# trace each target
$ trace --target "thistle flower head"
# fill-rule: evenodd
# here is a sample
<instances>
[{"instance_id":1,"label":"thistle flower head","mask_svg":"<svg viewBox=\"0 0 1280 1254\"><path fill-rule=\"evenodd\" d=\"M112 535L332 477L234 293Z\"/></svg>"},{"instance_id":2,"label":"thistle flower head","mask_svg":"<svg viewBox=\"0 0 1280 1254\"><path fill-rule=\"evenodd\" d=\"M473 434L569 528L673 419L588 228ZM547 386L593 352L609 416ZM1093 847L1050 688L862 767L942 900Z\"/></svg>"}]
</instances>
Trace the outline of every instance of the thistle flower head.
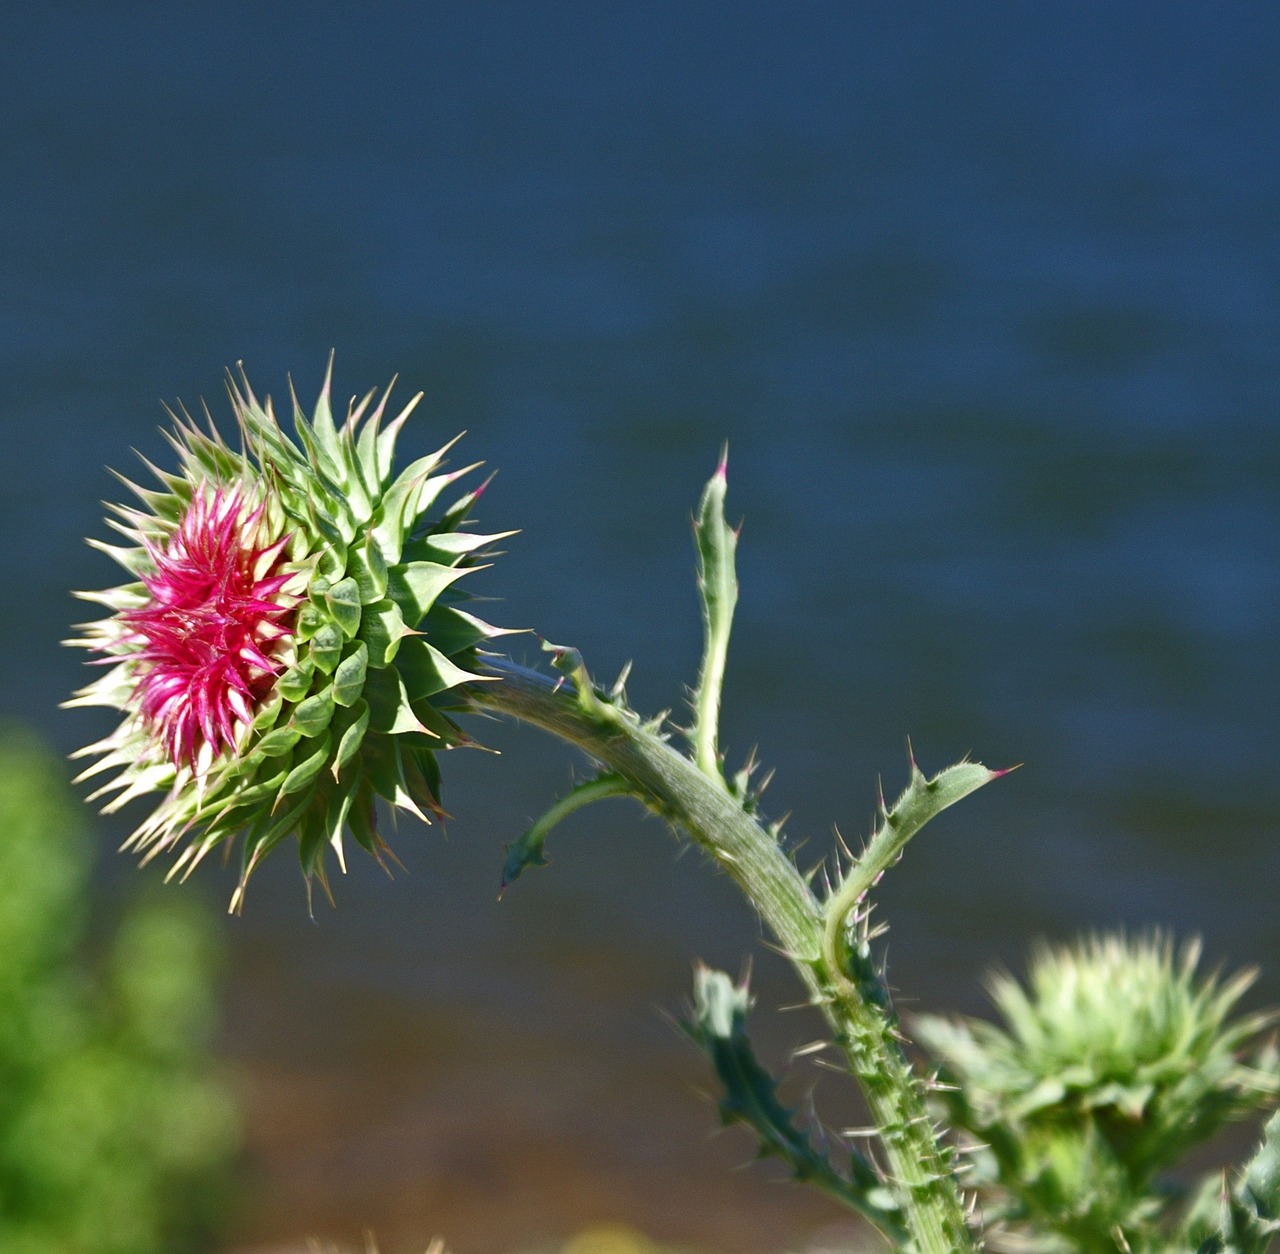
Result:
<instances>
[{"instance_id":1,"label":"thistle flower head","mask_svg":"<svg viewBox=\"0 0 1280 1254\"><path fill-rule=\"evenodd\" d=\"M329 377L309 419L294 400L293 439L280 427L269 400L260 404L242 376L228 384L240 439L233 449L209 419L204 430L181 408L169 438L181 462L176 474L150 467L161 486L146 489L125 481L143 507L112 506L111 525L129 541L126 547L93 542L129 572L130 583L81 596L110 610L71 642L92 649L109 669L66 704L110 706L124 715L117 730L79 754L98 758L80 777L110 774L98 793L113 811L140 795L159 794L158 802L126 842L145 857L175 851L174 873L187 874L209 851L243 832L242 869L235 907L253 870L273 845L296 834L305 876L325 882L325 851L332 846L342 866L344 832L377 857L386 849L377 828L376 796L425 820L440 811L436 750L469 742L447 713L459 703L459 686L483 678L471 670L478 646L502 632L467 612L458 583L497 538L467 530L467 516L483 485L437 512L439 495L474 466L446 474L440 467L449 445L394 473L396 437L419 397L383 427L389 390L352 404L341 426L332 418Z\"/></svg>"},{"instance_id":2,"label":"thistle flower head","mask_svg":"<svg viewBox=\"0 0 1280 1254\"><path fill-rule=\"evenodd\" d=\"M1043 946L1032 954L1025 986L1008 974L996 974L989 985L1001 1023L921 1017L915 1021L916 1035L942 1065L943 1077L956 1086L944 1094L954 1122L999 1151L989 1169L1030 1214L1078 1240L1074 1248L1093 1248L1079 1234L1096 1228L1108 1241L1116 1224L1128 1229L1153 1207L1150 1183L1157 1173L1175 1165L1186 1151L1232 1120L1254 1113L1280 1093L1274 1048L1262 1037L1274 1015L1235 1012L1255 973L1247 970L1226 978L1198 971L1201 946L1193 940L1178 948L1159 932L1143 937L1093 936L1067 947Z\"/></svg>"}]
</instances>

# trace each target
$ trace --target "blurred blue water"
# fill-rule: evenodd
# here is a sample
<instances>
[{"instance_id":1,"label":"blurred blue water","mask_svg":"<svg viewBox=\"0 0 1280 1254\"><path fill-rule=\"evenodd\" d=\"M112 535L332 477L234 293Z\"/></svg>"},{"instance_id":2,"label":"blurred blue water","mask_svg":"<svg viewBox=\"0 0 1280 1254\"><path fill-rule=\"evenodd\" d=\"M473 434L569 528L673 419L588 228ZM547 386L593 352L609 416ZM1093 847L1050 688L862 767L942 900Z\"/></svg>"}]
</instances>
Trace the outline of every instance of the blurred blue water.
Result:
<instances>
[{"instance_id":1,"label":"blurred blue water","mask_svg":"<svg viewBox=\"0 0 1280 1254\"><path fill-rule=\"evenodd\" d=\"M220 399L220 368L243 358L258 389L314 391L330 346L338 347L338 390L362 391L395 373L428 395L409 452L467 427L466 452L502 469L482 521L525 529L486 583L500 618L579 645L601 675L633 658L636 705L679 708L699 650L687 514L725 436L732 442L730 511L747 517L724 743L779 768L769 800L818 857L836 820L853 837L869 822L877 772L898 787L908 732L927 767L966 753L1029 767L945 819L884 885L897 982L932 1004L976 1006L973 969L1019 953L1027 931L1166 921L1207 934L1210 952L1265 965L1264 992L1280 997L1276 692L1280 692L1280 164L1279 22L1272 5L688 5L170 6L58 6L2 19L7 68L0 80L0 431L4 452L0 702L70 749L102 728L89 714L55 714L80 661L55 644L76 612L65 591L112 580L79 537L103 533L97 499L118 494L103 464L131 473L129 446L163 460L156 396ZM632 962L651 1001L678 1000L692 951L735 966L754 929L728 891L626 812L602 810L559 835L555 870L493 908L498 848L567 778L561 754L528 735L495 727L505 757L449 760L450 840L406 830L397 846L414 874L388 887L362 867L339 890L344 910L307 925L289 866L269 871L235 937L288 954L279 983L344 981L416 1002L529 996L528 1015L584 951ZM512 966L512 949L546 946L544 963Z\"/></svg>"}]
</instances>

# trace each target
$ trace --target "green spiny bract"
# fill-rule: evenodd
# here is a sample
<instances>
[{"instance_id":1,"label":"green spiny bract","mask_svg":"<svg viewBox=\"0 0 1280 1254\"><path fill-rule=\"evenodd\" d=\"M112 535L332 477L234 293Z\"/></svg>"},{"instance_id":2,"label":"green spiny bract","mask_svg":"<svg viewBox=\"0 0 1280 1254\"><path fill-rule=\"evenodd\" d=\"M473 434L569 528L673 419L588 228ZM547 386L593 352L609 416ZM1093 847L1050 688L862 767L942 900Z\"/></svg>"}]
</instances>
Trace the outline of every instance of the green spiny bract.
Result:
<instances>
[{"instance_id":1,"label":"green spiny bract","mask_svg":"<svg viewBox=\"0 0 1280 1254\"><path fill-rule=\"evenodd\" d=\"M131 573L132 583L83 596L113 611L71 642L104 653L112 668L67 704L110 706L125 714L119 729L76 756L100 755L80 778L116 772L93 796L115 794L104 809L115 810L136 796L160 791L163 796L126 842L148 859L184 844L170 873L187 874L210 850L243 832L242 873L232 904L239 907L246 881L268 851L291 833L297 836L304 875L325 885L325 851L331 846L344 866L343 832L379 859L386 850L377 828L375 797L423 818L440 813L437 750L469 742L447 714L475 673L477 647L503 632L467 612L457 583L501 536L465 531L468 513L484 485L433 513L439 494L476 466L446 473L442 468L448 445L394 473L396 439L420 395L383 426L389 391L352 402L344 424L334 423L328 374L310 419L293 396L295 441L281 429L269 400L260 404L242 375L228 387L241 438L238 451L224 441L206 412L207 432L180 408L169 438L181 462L177 474L150 467L162 486L149 490L125 481L145 508L111 507L129 548L97 544Z\"/></svg>"},{"instance_id":2,"label":"green spiny bract","mask_svg":"<svg viewBox=\"0 0 1280 1254\"><path fill-rule=\"evenodd\" d=\"M1265 1254L1280 1227L1280 1114L1275 1114L1267 1122L1263 1141L1252 1160L1247 1164L1232 1188L1224 1181L1217 1190L1215 1222L1205 1223L1203 1232L1198 1232L1193 1224L1188 1231L1203 1238L1196 1254Z\"/></svg>"},{"instance_id":3,"label":"green spiny bract","mask_svg":"<svg viewBox=\"0 0 1280 1254\"><path fill-rule=\"evenodd\" d=\"M699 965L695 971L695 996L692 1020L684 1025L687 1035L707 1053L724 1091L718 1106L724 1124L743 1123L759 1135L759 1157L777 1157L789 1167L797 1181L811 1183L873 1222L899 1249L905 1248L907 1237L899 1210L888 1187L872 1165L856 1151L848 1151L848 1172L838 1171L820 1142L825 1136L819 1128L817 1138L794 1124L794 1112L783 1105L777 1095L777 1082L757 1060L746 1029L746 1017L752 1001L745 981L736 985L727 974Z\"/></svg>"},{"instance_id":4,"label":"green spiny bract","mask_svg":"<svg viewBox=\"0 0 1280 1254\"><path fill-rule=\"evenodd\" d=\"M1034 1249L1115 1251L1118 1230L1134 1251L1177 1247L1181 1219L1157 1177L1228 1121L1254 1114L1280 1091L1274 1051L1260 1039L1272 1015L1231 1015L1255 974L1248 970L1227 978L1197 975L1200 947L1192 940L1176 952L1169 938L1156 933L1146 938L1092 937L1065 948L1042 947L1033 954L1026 988L1005 973L991 979L991 993L1003 1024L921 1017L914 1024L916 1036L938 1061L956 1091L943 1093L951 1120L987 1147L976 1155L982 1184L1006 1195L1005 1215L1023 1238L1038 1231Z\"/></svg>"}]
</instances>

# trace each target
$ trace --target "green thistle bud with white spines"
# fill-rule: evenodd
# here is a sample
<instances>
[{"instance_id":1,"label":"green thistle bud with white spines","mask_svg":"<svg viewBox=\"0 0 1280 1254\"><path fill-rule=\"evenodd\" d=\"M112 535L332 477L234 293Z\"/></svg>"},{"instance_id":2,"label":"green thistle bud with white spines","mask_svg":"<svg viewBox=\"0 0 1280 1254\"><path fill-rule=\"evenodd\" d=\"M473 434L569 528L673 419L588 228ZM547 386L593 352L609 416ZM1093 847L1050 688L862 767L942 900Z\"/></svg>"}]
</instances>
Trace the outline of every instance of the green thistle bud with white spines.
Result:
<instances>
[{"instance_id":1,"label":"green thistle bud with white spines","mask_svg":"<svg viewBox=\"0 0 1280 1254\"><path fill-rule=\"evenodd\" d=\"M93 796L110 796L108 812L143 794L164 794L126 843L147 858L176 851L172 874L187 875L211 850L242 834L242 873L232 904L238 909L250 874L274 845L296 834L304 875L326 886L325 854L331 847L344 867L344 832L379 859L387 850L376 825L375 798L424 819L440 813L437 750L471 743L449 716L463 685L478 681L476 649L503 632L468 612L458 583L502 537L466 530L469 511L485 484L438 510L440 495L477 465L446 473L442 459L454 442L394 473L395 442L421 393L384 425L390 389L353 402L341 426L333 420L329 373L310 419L293 396L295 440L283 431L268 400L259 403L243 375L228 380L241 448L228 446L206 413L207 431L179 408L170 440L180 459L177 474L150 467L162 486L149 490L125 481L144 508L114 507L110 524L130 542L127 548L96 543L130 573L131 583L82 596L113 612L85 626L75 644L94 649L111 668L66 704L111 706L125 715L115 732L76 755L99 757L80 778L115 772Z\"/></svg>"},{"instance_id":2,"label":"green thistle bud with white spines","mask_svg":"<svg viewBox=\"0 0 1280 1254\"><path fill-rule=\"evenodd\" d=\"M1005 972L992 977L989 988L1002 1023L921 1016L914 1021L915 1036L940 1063L945 1084L938 1094L952 1122L984 1147L977 1155L977 1184L994 1198L1027 1248L1050 1251L1129 1248L1135 1252L1183 1248L1177 1195L1162 1187L1160 1176L1229 1121L1246 1118L1274 1103L1280 1092L1275 1050L1264 1034L1277 1021L1274 1012L1235 1013L1257 972L1247 969L1229 977L1199 972L1200 944L1192 939L1176 949L1168 936L1157 931L1144 937L1090 936L1070 946L1034 949L1025 987Z\"/></svg>"}]
</instances>

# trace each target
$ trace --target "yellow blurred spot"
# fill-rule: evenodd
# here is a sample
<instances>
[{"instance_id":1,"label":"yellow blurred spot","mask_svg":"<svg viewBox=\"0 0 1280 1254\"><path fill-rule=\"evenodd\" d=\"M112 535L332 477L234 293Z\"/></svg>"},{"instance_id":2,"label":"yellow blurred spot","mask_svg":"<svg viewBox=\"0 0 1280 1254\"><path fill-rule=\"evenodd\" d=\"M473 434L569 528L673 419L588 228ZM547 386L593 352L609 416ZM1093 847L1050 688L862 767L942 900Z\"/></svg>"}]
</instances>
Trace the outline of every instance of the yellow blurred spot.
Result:
<instances>
[{"instance_id":1,"label":"yellow blurred spot","mask_svg":"<svg viewBox=\"0 0 1280 1254\"><path fill-rule=\"evenodd\" d=\"M667 1247L656 1245L634 1230L622 1225L608 1224L594 1227L574 1237L563 1247L562 1254L666 1254Z\"/></svg>"}]
</instances>

